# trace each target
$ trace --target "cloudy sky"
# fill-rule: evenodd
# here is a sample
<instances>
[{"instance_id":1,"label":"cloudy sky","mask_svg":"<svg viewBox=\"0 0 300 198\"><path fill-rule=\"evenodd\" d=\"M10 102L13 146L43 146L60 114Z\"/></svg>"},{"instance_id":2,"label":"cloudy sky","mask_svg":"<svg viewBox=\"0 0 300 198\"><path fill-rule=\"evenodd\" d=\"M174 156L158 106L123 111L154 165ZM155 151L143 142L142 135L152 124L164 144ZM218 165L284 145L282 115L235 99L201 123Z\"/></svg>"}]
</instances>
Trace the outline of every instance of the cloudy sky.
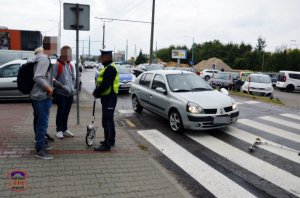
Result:
<instances>
[{"instance_id":1,"label":"cloudy sky","mask_svg":"<svg viewBox=\"0 0 300 198\"><path fill-rule=\"evenodd\" d=\"M224 43L232 42L237 43L243 42L255 46L258 37L261 36L266 39L268 51L273 51L277 48L286 47L300 47L300 0L294 0L205 0L156 0L154 47L160 48L167 47L172 44L177 45L184 45L191 46L193 38L196 43L201 43L217 39ZM72 3L89 4L91 9L90 20L90 31L84 31L80 32L80 55L83 51L88 54L88 42L89 36L91 41L91 54L99 54L99 50L102 45L102 27L103 21L94 18L101 17L147 21L151 21L152 0L63 0L63 2ZM41 31L43 35L52 36L56 36L58 31L59 9L59 0L0 0L1 4L0 11L0 26L5 26L11 29L33 30L37 30ZM118 50L126 50L126 40L128 40L128 46L129 56L133 56L136 48L137 53L141 49L148 54L150 46L150 32L151 28L150 24L145 24L113 21L106 23L106 36L105 43L108 48ZM75 31L62 30L62 44L67 44L73 47L75 52Z\"/></svg>"}]
</instances>

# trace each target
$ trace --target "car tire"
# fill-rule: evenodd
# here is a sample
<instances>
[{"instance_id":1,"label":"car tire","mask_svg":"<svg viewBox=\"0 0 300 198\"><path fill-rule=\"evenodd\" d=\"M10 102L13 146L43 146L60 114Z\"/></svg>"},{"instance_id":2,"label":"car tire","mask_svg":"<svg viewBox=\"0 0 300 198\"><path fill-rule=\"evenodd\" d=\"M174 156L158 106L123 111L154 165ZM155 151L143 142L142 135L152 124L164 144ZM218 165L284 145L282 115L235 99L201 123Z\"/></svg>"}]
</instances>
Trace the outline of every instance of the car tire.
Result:
<instances>
[{"instance_id":1,"label":"car tire","mask_svg":"<svg viewBox=\"0 0 300 198\"><path fill-rule=\"evenodd\" d=\"M286 87L286 91L289 92L293 92L294 90L294 86L293 85L289 85Z\"/></svg>"},{"instance_id":2,"label":"car tire","mask_svg":"<svg viewBox=\"0 0 300 198\"><path fill-rule=\"evenodd\" d=\"M210 79L210 76L207 75L207 77L206 75L204 79L207 81Z\"/></svg>"},{"instance_id":3,"label":"car tire","mask_svg":"<svg viewBox=\"0 0 300 198\"><path fill-rule=\"evenodd\" d=\"M183 124L180 114L177 110L173 109L175 110L172 110L169 114L169 124L172 131L176 133L182 134L184 130Z\"/></svg>"},{"instance_id":4,"label":"car tire","mask_svg":"<svg viewBox=\"0 0 300 198\"><path fill-rule=\"evenodd\" d=\"M140 104L138 100L137 96L133 95L135 96L132 96L132 106L134 111L139 113L142 112L143 108Z\"/></svg>"}]
</instances>

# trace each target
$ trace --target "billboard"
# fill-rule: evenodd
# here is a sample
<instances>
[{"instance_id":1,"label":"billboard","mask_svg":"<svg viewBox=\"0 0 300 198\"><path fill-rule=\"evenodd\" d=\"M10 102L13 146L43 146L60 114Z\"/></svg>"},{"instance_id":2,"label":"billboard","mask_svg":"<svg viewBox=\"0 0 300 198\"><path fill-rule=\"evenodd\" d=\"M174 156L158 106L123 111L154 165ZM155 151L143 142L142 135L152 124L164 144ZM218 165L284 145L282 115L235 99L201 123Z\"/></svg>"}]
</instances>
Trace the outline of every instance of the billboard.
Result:
<instances>
[{"instance_id":1,"label":"billboard","mask_svg":"<svg viewBox=\"0 0 300 198\"><path fill-rule=\"evenodd\" d=\"M9 50L10 48L10 33L8 32L0 32L0 50Z\"/></svg>"},{"instance_id":2,"label":"billboard","mask_svg":"<svg viewBox=\"0 0 300 198\"><path fill-rule=\"evenodd\" d=\"M186 59L187 57L187 51L185 50L172 50L172 58L175 59Z\"/></svg>"}]
</instances>

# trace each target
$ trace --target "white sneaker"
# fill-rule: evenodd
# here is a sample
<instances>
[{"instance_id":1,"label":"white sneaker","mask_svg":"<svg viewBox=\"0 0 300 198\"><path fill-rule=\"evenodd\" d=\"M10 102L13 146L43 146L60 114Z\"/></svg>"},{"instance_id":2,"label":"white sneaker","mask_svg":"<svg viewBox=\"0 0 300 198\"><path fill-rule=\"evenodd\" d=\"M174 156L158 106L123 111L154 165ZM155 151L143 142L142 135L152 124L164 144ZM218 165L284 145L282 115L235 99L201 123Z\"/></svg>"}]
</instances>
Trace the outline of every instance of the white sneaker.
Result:
<instances>
[{"instance_id":1,"label":"white sneaker","mask_svg":"<svg viewBox=\"0 0 300 198\"><path fill-rule=\"evenodd\" d=\"M63 133L64 132L60 131L56 133L56 137L59 139L63 139L64 137Z\"/></svg>"},{"instance_id":2,"label":"white sneaker","mask_svg":"<svg viewBox=\"0 0 300 198\"><path fill-rule=\"evenodd\" d=\"M67 137L74 137L74 134L68 130L67 130L65 131L64 131L63 135Z\"/></svg>"}]
</instances>

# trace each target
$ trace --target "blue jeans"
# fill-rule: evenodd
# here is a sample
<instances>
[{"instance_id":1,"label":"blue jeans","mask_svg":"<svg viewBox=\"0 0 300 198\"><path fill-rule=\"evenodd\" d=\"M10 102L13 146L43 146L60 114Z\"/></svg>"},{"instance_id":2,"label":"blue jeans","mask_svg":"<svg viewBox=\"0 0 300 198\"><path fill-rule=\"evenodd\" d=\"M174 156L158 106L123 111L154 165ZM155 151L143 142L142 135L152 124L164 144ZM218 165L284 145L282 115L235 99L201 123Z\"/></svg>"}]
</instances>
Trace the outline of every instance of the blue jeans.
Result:
<instances>
[{"instance_id":1,"label":"blue jeans","mask_svg":"<svg viewBox=\"0 0 300 198\"><path fill-rule=\"evenodd\" d=\"M45 136L47 132L50 110L52 104L52 100L49 98L42 100L32 100L32 104L34 111L34 116L35 124L34 129L35 127L35 132L36 150L38 151L44 148L45 142Z\"/></svg>"},{"instance_id":2,"label":"blue jeans","mask_svg":"<svg viewBox=\"0 0 300 198\"><path fill-rule=\"evenodd\" d=\"M73 95L66 97L68 96L63 96L59 94L56 94L55 97L56 102L57 106L56 125L56 130L57 132L61 131L63 132L67 130L68 128L68 119L71 108L73 101Z\"/></svg>"}]
</instances>

